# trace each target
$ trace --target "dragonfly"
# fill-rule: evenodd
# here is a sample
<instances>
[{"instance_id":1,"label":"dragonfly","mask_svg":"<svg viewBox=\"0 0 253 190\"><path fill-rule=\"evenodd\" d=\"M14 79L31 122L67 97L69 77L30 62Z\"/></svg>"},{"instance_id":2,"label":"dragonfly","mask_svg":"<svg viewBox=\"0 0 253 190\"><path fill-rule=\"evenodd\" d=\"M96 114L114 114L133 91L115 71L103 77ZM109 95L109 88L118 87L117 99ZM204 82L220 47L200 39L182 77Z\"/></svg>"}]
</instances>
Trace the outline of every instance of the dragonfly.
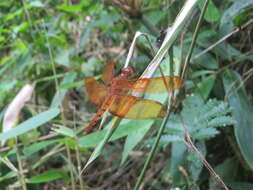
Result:
<instances>
[{"instance_id":1,"label":"dragonfly","mask_svg":"<svg viewBox=\"0 0 253 190\"><path fill-rule=\"evenodd\" d=\"M85 79L84 83L90 102L98 106L99 108L97 112L88 125L85 129L84 134L85 135L91 132L98 121L107 110L112 114L121 118L132 119L148 119L161 118L165 116L167 111L165 106L159 102L142 98L137 97L128 93L128 92L145 93L161 93L168 92L181 87L184 82L182 78L175 76L166 76L155 78L148 78L130 79L128 78L134 74L134 70L130 67L123 68L118 76L114 77L114 67L115 63L114 59L110 59L106 66L102 76L102 79L105 84L100 83L92 77L89 77Z\"/></svg>"}]
</instances>

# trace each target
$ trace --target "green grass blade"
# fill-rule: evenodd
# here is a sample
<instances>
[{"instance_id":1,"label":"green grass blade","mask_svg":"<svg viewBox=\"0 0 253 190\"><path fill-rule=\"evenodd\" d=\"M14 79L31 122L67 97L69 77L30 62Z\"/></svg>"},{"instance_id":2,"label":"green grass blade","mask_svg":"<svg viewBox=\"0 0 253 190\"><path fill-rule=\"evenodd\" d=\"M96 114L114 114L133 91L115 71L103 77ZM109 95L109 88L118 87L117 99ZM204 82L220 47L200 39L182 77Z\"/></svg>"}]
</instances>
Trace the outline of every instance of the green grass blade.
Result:
<instances>
[{"instance_id":1,"label":"green grass blade","mask_svg":"<svg viewBox=\"0 0 253 190\"><path fill-rule=\"evenodd\" d=\"M16 127L4 133L1 133L0 136L0 140L6 140L15 137L33 129L34 129L49 121L57 116L60 112L58 108L52 108L37 115L23 122Z\"/></svg>"}]
</instances>

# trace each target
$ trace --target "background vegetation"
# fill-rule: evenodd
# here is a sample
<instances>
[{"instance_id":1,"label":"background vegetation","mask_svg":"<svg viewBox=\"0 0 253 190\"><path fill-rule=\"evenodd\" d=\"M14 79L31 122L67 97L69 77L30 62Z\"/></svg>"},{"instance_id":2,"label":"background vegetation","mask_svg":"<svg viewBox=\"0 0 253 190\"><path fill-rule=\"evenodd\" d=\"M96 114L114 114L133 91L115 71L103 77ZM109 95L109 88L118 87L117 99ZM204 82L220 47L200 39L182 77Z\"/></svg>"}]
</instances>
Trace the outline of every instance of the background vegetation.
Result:
<instances>
[{"instance_id":1,"label":"background vegetation","mask_svg":"<svg viewBox=\"0 0 253 190\"><path fill-rule=\"evenodd\" d=\"M103 67L112 56L117 62L116 67L118 72L123 66L130 46L137 30L147 33L157 53L156 41L161 31L174 22L185 1L165 0L107 0L102 2L94 0L50 0L46 1L28 0L17 1L16 0L0 1L0 57L0 114L1 128L0 139L3 145L0 149L0 189L133 189L148 154L163 120L122 120L108 143L105 137L107 130L98 131L83 137L82 132L96 111L95 107L89 103L83 83L86 77L93 76L100 80ZM252 85L253 41L253 0L211 0L201 23L191 59L186 71L185 84L177 97L175 105L163 132L160 141L142 182L141 189L169 189L178 187L180 189L224 189L204 165L205 161L201 156L206 159L228 187L234 190L253 190L253 150L252 146L253 130ZM161 63L162 71L168 76L172 67L180 71L189 51L200 13L204 6L205 0L200 0L172 47ZM147 41L140 36L137 42L131 64L135 70L135 77L139 77L154 56ZM146 97L166 103L167 94L151 95ZM25 94L18 101L16 94L26 85ZM90 164L81 175L81 170L92 155ZM198 151L187 140L186 135L190 136ZM111 116L106 121L105 127L110 124ZM97 144L100 148L93 151ZM161 73L157 69L156 76ZM15 99L20 103L13 103Z\"/></svg>"}]
</instances>

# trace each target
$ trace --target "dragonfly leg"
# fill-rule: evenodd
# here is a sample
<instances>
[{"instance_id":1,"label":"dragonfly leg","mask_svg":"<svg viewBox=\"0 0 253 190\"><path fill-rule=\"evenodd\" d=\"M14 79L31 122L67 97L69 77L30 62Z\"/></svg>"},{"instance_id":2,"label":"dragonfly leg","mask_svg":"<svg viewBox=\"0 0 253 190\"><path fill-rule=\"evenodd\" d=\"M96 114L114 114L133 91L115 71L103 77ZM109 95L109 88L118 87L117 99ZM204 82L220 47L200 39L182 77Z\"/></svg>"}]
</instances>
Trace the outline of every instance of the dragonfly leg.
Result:
<instances>
[{"instance_id":1,"label":"dragonfly leg","mask_svg":"<svg viewBox=\"0 0 253 190\"><path fill-rule=\"evenodd\" d=\"M94 126L95 126L96 122L99 120L110 104L110 98L112 97L108 97L100 108L97 112L95 116L93 118L89 124L87 128L85 128L85 130L83 134L86 135L92 131Z\"/></svg>"}]
</instances>

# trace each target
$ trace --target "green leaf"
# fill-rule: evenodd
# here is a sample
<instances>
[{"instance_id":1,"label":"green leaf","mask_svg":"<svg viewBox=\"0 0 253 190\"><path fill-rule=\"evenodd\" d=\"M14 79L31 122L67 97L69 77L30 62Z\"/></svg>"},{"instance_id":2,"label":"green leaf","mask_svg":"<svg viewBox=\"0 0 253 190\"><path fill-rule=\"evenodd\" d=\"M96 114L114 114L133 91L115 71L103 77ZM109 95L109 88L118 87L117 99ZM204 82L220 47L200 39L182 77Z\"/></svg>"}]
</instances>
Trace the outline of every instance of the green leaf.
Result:
<instances>
[{"instance_id":1,"label":"green leaf","mask_svg":"<svg viewBox=\"0 0 253 190\"><path fill-rule=\"evenodd\" d=\"M233 18L233 23L237 26L239 26L243 24L248 20L249 20L250 17L253 11L253 6L252 8L253 3L250 7L245 7L245 9L244 9L237 15Z\"/></svg>"},{"instance_id":2,"label":"green leaf","mask_svg":"<svg viewBox=\"0 0 253 190\"><path fill-rule=\"evenodd\" d=\"M198 88L196 89L196 93L198 94L205 100L207 99L214 85L215 77L211 76L209 77L207 77L203 79L200 83L199 85L198 83Z\"/></svg>"},{"instance_id":3,"label":"green leaf","mask_svg":"<svg viewBox=\"0 0 253 190\"><path fill-rule=\"evenodd\" d=\"M112 26L114 22L117 22L121 17L117 14L104 14L106 15L102 15L101 18L98 19L89 23L90 24L85 25L85 29L90 29L94 28L99 27L101 28L106 27L106 28Z\"/></svg>"},{"instance_id":4,"label":"green leaf","mask_svg":"<svg viewBox=\"0 0 253 190\"><path fill-rule=\"evenodd\" d=\"M70 50L65 48L61 48L58 53L56 59L55 57L55 61L58 65L62 65L68 68L70 68Z\"/></svg>"},{"instance_id":5,"label":"green leaf","mask_svg":"<svg viewBox=\"0 0 253 190\"><path fill-rule=\"evenodd\" d=\"M238 1L233 1L233 4L227 9L225 11L221 18L220 25L220 32L225 35L231 32L234 27L233 20L234 17L244 10L244 9L253 4L252 1L253 0L242 0Z\"/></svg>"},{"instance_id":6,"label":"green leaf","mask_svg":"<svg viewBox=\"0 0 253 190\"><path fill-rule=\"evenodd\" d=\"M149 124L155 122L152 120L141 120L135 121L129 120L125 120L123 125L117 127L115 132L114 131L115 129L110 126L110 125L114 123L112 122L109 124L109 129L105 129L101 131L90 134L79 139L79 146L84 147L89 147L98 144L98 145L93 152L85 167L85 168L98 157L101 153L104 146L108 141L112 141L135 132L137 130L136 128L137 126L132 124L132 122L141 123L142 123L142 125L138 126L138 130L142 130L139 128L145 128L141 131L147 131L146 127L150 125ZM116 119L115 121L120 123L120 121ZM134 142L132 146L133 148L134 146ZM138 139L135 143L137 143Z\"/></svg>"},{"instance_id":7,"label":"green leaf","mask_svg":"<svg viewBox=\"0 0 253 190\"><path fill-rule=\"evenodd\" d=\"M155 25L161 21L164 17L165 15L166 17L166 13L165 11L155 10L156 11L151 11L146 14L145 15L147 20L148 20L154 25Z\"/></svg>"},{"instance_id":8,"label":"green leaf","mask_svg":"<svg viewBox=\"0 0 253 190\"><path fill-rule=\"evenodd\" d=\"M82 86L84 82L83 80L75 82L74 82L63 84L62 84L58 87L61 89L67 89L74 88L80 86Z\"/></svg>"},{"instance_id":9,"label":"green leaf","mask_svg":"<svg viewBox=\"0 0 253 190\"><path fill-rule=\"evenodd\" d=\"M70 4L66 5L64 4L60 6L57 8L57 10L62 11L69 13L80 13L82 10L83 5L82 4L68 5Z\"/></svg>"},{"instance_id":10,"label":"green leaf","mask_svg":"<svg viewBox=\"0 0 253 190\"><path fill-rule=\"evenodd\" d=\"M179 135L170 135L166 134L162 136L159 143L161 145L166 145L171 142L183 142L183 140L181 136ZM154 138L152 138L152 145L154 142Z\"/></svg>"},{"instance_id":11,"label":"green leaf","mask_svg":"<svg viewBox=\"0 0 253 190\"><path fill-rule=\"evenodd\" d=\"M105 129L104 130L98 131L95 132L85 136L78 139L78 145L82 147L87 147L85 148L93 147L101 142L101 138L102 140L104 138L106 133L109 130ZM126 119L124 119L121 123L120 125L115 131L109 141L113 141L128 135L136 131L137 130L135 125L133 125ZM145 126L144 125L142 125L137 128L141 128ZM145 120L143 121L147 122L150 120ZM139 121L141 121L140 119Z\"/></svg>"},{"instance_id":12,"label":"green leaf","mask_svg":"<svg viewBox=\"0 0 253 190\"><path fill-rule=\"evenodd\" d=\"M233 120L232 121L230 116L219 116L221 117L216 117L210 120L209 119L208 126L209 127L220 127L228 125L233 125L237 122Z\"/></svg>"},{"instance_id":13,"label":"green leaf","mask_svg":"<svg viewBox=\"0 0 253 190\"><path fill-rule=\"evenodd\" d=\"M197 132L192 134L192 135L194 138L194 140L200 139L204 139L208 138L213 137L218 134L219 134L219 131L214 128L204 128L197 131Z\"/></svg>"},{"instance_id":14,"label":"green leaf","mask_svg":"<svg viewBox=\"0 0 253 190\"><path fill-rule=\"evenodd\" d=\"M5 18L5 22L9 21L15 18L16 17L21 15L22 14L23 14L24 9L22 8L20 9L19 9L14 12L7 14Z\"/></svg>"},{"instance_id":15,"label":"green leaf","mask_svg":"<svg viewBox=\"0 0 253 190\"><path fill-rule=\"evenodd\" d=\"M103 149L105 145L109 140L115 129L116 128L109 128L106 132L105 136L104 137L95 149L89 159L84 168L85 168L90 164L101 154Z\"/></svg>"},{"instance_id":16,"label":"green leaf","mask_svg":"<svg viewBox=\"0 0 253 190\"><path fill-rule=\"evenodd\" d=\"M13 28L13 32L16 33L20 33L25 31L30 27L30 23L28 22L23 22L22 24L18 25L17 26Z\"/></svg>"},{"instance_id":17,"label":"green leaf","mask_svg":"<svg viewBox=\"0 0 253 190\"><path fill-rule=\"evenodd\" d=\"M210 0L205 14L204 17L206 21L211 22L215 22L219 20L220 19L220 15L219 11L216 7L214 3ZM206 0L198 0L199 6L202 9L204 6L204 4Z\"/></svg>"},{"instance_id":18,"label":"green leaf","mask_svg":"<svg viewBox=\"0 0 253 190\"><path fill-rule=\"evenodd\" d=\"M58 127L57 129L53 129L54 131L60 134L70 137L75 137L76 136L75 132L71 129L61 125L54 125Z\"/></svg>"},{"instance_id":19,"label":"green leaf","mask_svg":"<svg viewBox=\"0 0 253 190\"><path fill-rule=\"evenodd\" d=\"M215 171L221 178L225 183L226 184L230 181L234 181L235 178L238 173L239 169L238 171L239 167L238 162L236 162L235 158L228 158L220 164L214 168ZM209 180L209 189L220 189L220 185L214 177L210 177ZM223 189L222 187L221 189Z\"/></svg>"},{"instance_id":20,"label":"green leaf","mask_svg":"<svg viewBox=\"0 0 253 190\"><path fill-rule=\"evenodd\" d=\"M57 92L56 93L53 99L50 107L52 108L55 107L59 106L63 100L67 92L67 89L61 89ZM67 73L69 74L65 76L61 84L62 85L64 85L70 83L74 81L77 75L75 72L69 72L71 73Z\"/></svg>"},{"instance_id":21,"label":"green leaf","mask_svg":"<svg viewBox=\"0 0 253 190\"><path fill-rule=\"evenodd\" d=\"M10 179L14 177L16 172L12 171L5 174L6 175L1 175L0 178L0 182L4 181L8 179Z\"/></svg>"},{"instance_id":22,"label":"green leaf","mask_svg":"<svg viewBox=\"0 0 253 190\"><path fill-rule=\"evenodd\" d=\"M32 130L23 134L19 136L19 139L24 146L28 146L29 145L33 142L35 142L39 139L40 135L40 132L36 129L32 129Z\"/></svg>"},{"instance_id":23,"label":"green leaf","mask_svg":"<svg viewBox=\"0 0 253 190\"><path fill-rule=\"evenodd\" d=\"M67 178L67 174L65 172L58 170L51 170L47 171L37 176L27 179L27 183L41 183L48 182L63 178Z\"/></svg>"},{"instance_id":24,"label":"green leaf","mask_svg":"<svg viewBox=\"0 0 253 190\"><path fill-rule=\"evenodd\" d=\"M203 168L203 164L199 157L199 155L198 157L195 153L191 152L189 156L187 156L188 161L190 161L190 165L189 169L192 177L195 181L199 179L199 176ZM206 148L205 141L198 141L196 144L197 149L199 150L201 154L205 157L207 151ZM189 159L189 158L193 158L194 159Z\"/></svg>"},{"instance_id":25,"label":"green leaf","mask_svg":"<svg viewBox=\"0 0 253 190\"><path fill-rule=\"evenodd\" d=\"M1 153L0 156L2 158L7 157L11 155L16 154L17 150L17 148L13 147L12 149L6 152ZM0 161L1 161L1 160L0 159Z\"/></svg>"},{"instance_id":26,"label":"green leaf","mask_svg":"<svg viewBox=\"0 0 253 190\"><path fill-rule=\"evenodd\" d=\"M56 117L60 112L61 111L57 108L52 108L37 115L27 120L20 124L16 127L4 133L0 133L0 140L7 140L11 138L15 137L24 133L31 130L36 128Z\"/></svg>"},{"instance_id":27,"label":"green leaf","mask_svg":"<svg viewBox=\"0 0 253 190\"><path fill-rule=\"evenodd\" d=\"M227 98L229 103L232 108L232 113L237 123L235 125L234 130L237 142L243 155L249 166L253 169L253 151L252 147L253 127L252 129L253 123L253 108L246 94L242 84L242 80L239 75L238 73L231 71L227 70L224 74L223 78L223 82L225 89Z\"/></svg>"},{"instance_id":28,"label":"green leaf","mask_svg":"<svg viewBox=\"0 0 253 190\"><path fill-rule=\"evenodd\" d=\"M40 1L33 1L29 3L29 6L36 7L41 7L39 8L44 7L46 6Z\"/></svg>"},{"instance_id":29,"label":"green leaf","mask_svg":"<svg viewBox=\"0 0 253 190\"><path fill-rule=\"evenodd\" d=\"M187 148L185 144L183 143L172 143L172 148L170 170L171 175L173 179L173 185L177 185L180 184L181 179L183 175L182 176L182 172L179 171L179 166L183 166L184 163L186 159L187 152Z\"/></svg>"},{"instance_id":30,"label":"green leaf","mask_svg":"<svg viewBox=\"0 0 253 190\"><path fill-rule=\"evenodd\" d=\"M210 70L197 70L196 72L192 73L191 77L192 79L202 76L214 74L214 71Z\"/></svg>"},{"instance_id":31,"label":"green leaf","mask_svg":"<svg viewBox=\"0 0 253 190\"><path fill-rule=\"evenodd\" d=\"M252 190L253 188L253 183L239 182L228 182L227 185L233 190Z\"/></svg>"},{"instance_id":32,"label":"green leaf","mask_svg":"<svg viewBox=\"0 0 253 190\"><path fill-rule=\"evenodd\" d=\"M68 73L64 73L62 74L58 74L50 76L48 76L41 78L37 79L36 83L37 81L37 83L40 82L53 80L64 77L64 76L68 75Z\"/></svg>"},{"instance_id":33,"label":"green leaf","mask_svg":"<svg viewBox=\"0 0 253 190\"><path fill-rule=\"evenodd\" d=\"M193 59L192 62L192 63L210 70L213 69L218 69L218 63L211 54L207 53L204 54L198 57ZM195 55L201 52L203 50L199 48L195 48L193 52L194 56Z\"/></svg>"},{"instance_id":34,"label":"green leaf","mask_svg":"<svg viewBox=\"0 0 253 190\"><path fill-rule=\"evenodd\" d=\"M28 157L32 155L32 154L37 152L47 147L48 146L53 144L59 141L60 140L48 140L46 141L45 141L33 144L33 145L26 147L25 147L23 151L26 156Z\"/></svg>"},{"instance_id":35,"label":"green leaf","mask_svg":"<svg viewBox=\"0 0 253 190\"><path fill-rule=\"evenodd\" d=\"M76 147L77 143L77 142L75 138L68 137L64 137L66 138L59 139L59 143L62 143L68 146L70 149L75 150L76 150L77 146ZM82 152L88 152L90 153L86 148L80 147L79 146L79 151Z\"/></svg>"},{"instance_id":36,"label":"green leaf","mask_svg":"<svg viewBox=\"0 0 253 190\"><path fill-rule=\"evenodd\" d=\"M122 156L121 165L125 162L129 153L142 139L148 131L153 124L155 122L152 120L131 120L133 121L129 121L129 125L132 125L136 127L136 131L135 131L128 135L125 143L123 152ZM142 126L144 127L139 127Z\"/></svg>"},{"instance_id":37,"label":"green leaf","mask_svg":"<svg viewBox=\"0 0 253 190\"><path fill-rule=\"evenodd\" d=\"M83 49L88 42L88 41L90 38L91 30L90 29L86 29L83 33L81 37L80 44L79 42L80 49Z\"/></svg>"},{"instance_id":38,"label":"green leaf","mask_svg":"<svg viewBox=\"0 0 253 190\"><path fill-rule=\"evenodd\" d=\"M183 103L183 109L179 115L171 114L170 120L167 122L165 131L163 132L165 133L161 138L161 145L165 146L174 141L183 141L184 133L184 129L187 129L194 140L200 139L204 139L208 138L213 137L220 132L214 128L224 126L233 125L235 122L233 118L227 115L231 112L231 110L227 103L213 99L209 99L206 103L198 94L193 95L187 96Z\"/></svg>"}]
</instances>

